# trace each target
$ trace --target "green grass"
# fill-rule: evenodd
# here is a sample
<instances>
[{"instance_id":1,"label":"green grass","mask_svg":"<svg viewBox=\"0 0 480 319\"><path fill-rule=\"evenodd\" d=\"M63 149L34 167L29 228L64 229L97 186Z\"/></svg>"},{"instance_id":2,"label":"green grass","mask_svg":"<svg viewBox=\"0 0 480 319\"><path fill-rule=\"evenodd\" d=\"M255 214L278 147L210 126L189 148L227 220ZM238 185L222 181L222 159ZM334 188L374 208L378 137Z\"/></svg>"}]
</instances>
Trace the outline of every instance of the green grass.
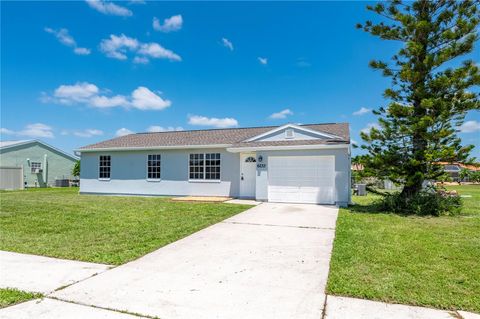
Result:
<instances>
[{"instance_id":1,"label":"green grass","mask_svg":"<svg viewBox=\"0 0 480 319\"><path fill-rule=\"evenodd\" d=\"M465 199L462 215L454 217L408 217L374 212L370 204L375 196L354 197L353 201L360 204L340 211L337 223L336 234L327 289L328 294L356 297L396 303L418 305L446 309L480 312L480 186L462 186L448 187L458 190L460 194L473 196Z\"/></svg>"},{"instance_id":2,"label":"green grass","mask_svg":"<svg viewBox=\"0 0 480 319\"><path fill-rule=\"evenodd\" d=\"M216 203L196 203L174 202L167 198L159 198L79 195L77 188L65 188L4 192L0 193L0 250L3 250L85 261L118 265L137 258L160 247L175 241L245 210L251 206Z\"/></svg>"},{"instance_id":3,"label":"green grass","mask_svg":"<svg viewBox=\"0 0 480 319\"><path fill-rule=\"evenodd\" d=\"M34 293L26 292L11 288L0 288L0 308L2 308L16 304L33 299L42 297L42 295L38 293Z\"/></svg>"}]
</instances>

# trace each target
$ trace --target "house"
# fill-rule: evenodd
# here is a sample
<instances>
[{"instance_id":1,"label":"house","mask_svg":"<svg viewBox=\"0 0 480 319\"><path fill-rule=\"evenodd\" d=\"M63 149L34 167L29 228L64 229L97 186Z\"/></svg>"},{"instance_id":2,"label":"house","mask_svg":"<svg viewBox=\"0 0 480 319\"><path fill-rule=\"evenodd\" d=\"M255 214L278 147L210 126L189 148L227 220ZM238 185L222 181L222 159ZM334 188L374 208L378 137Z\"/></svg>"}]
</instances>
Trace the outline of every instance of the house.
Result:
<instances>
[{"instance_id":1,"label":"house","mask_svg":"<svg viewBox=\"0 0 480 319\"><path fill-rule=\"evenodd\" d=\"M78 158L43 142L38 140L20 140L16 141L0 141L0 189L16 189L25 187L39 187L54 186L56 180L72 178L71 173L73 167Z\"/></svg>"},{"instance_id":2,"label":"house","mask_svg":"<svg viewBox=\"0 0 480 319\"><path fill-rule=\"evenodd\" d=\"M480 171L480 166L477 165L465 164L457 162L449 163L451 162L437 162L436 164L443 166L444 172L446 172L453 181L458 182L464 182L468 181L468 177L464 178L464 180L460 180L460 172L462 169L466 169L472 172L479 171Z\"/></svg>"},{"instance_id":3,"label":"house","mask_svg":"<svg viewBox=\"0 0 480 319\"><path fill-rule=\"evenodd\" d=\"M349 127L347 123L298 125L290 124L279 126L185 131L131 134L83 147L77 150L81 155L81 172L80 193L182 196L186 195L207 196L223 196L243 198L252 198L263 201L347 205L350 201L350 148Z\"/></svg>"}]
</instances>

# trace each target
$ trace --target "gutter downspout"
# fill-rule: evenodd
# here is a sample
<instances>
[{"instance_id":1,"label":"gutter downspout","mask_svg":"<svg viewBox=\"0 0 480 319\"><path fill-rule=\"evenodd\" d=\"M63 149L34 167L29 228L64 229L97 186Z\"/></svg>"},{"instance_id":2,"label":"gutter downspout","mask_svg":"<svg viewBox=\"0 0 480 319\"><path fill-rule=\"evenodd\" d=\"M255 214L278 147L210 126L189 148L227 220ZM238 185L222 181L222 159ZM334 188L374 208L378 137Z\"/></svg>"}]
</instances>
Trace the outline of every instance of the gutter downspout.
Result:
<instances>
[{"instance_id":1,"label":"gutter downspout","mask_svg":"<svg viewBox=\"0 0 480 319\"><path fill-rule=\"evenodd\" d=\"M43 178L45 185L46 188L48 184L47 181L48 174L47 173L47 154L44 154L44 163L43 168L44 166L43 173Z\"/></svg>"}]
</instances>

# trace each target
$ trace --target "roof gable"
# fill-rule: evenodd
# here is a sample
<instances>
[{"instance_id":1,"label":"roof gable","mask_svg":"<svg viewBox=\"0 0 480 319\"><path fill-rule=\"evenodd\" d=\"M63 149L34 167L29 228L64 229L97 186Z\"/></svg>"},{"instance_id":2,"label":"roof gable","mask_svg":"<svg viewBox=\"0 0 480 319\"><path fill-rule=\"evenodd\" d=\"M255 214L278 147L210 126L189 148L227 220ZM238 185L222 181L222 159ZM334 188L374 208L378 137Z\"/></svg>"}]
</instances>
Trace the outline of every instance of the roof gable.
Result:
<instances>
[{"instance_id":1,"label":"roof gable","mask_svg":"<svg viewBox=\"0 0 480 319\"><path fill-rule=\"evenodd\" d=\"M275 141L298 140L327 139L343 139L339 136L335 135L316 130L311 129L297 125L291 124L288 124L278 127L251 138L243 142L256 142ZM286 134L292 134L290 136Z\"/></svg>"},{"instance_id":2,"label":"roof gable","mask_svg":"<svg viewBox=\"0 0 480 319\"><path fill-rule=\"evenodd\" d=\"M14 149L16 147L23 146L27 146L31 144L38 144L44 147L49 149L54 152L61 154L61 155L73 160L78 160L79 158L73 155L67 153L62 150L48 144L42 141L33 139L31 140L7 141L2 141L0 144L0 150L5 151L10 151L10 149Z\"/></svg>"}]
</instances>

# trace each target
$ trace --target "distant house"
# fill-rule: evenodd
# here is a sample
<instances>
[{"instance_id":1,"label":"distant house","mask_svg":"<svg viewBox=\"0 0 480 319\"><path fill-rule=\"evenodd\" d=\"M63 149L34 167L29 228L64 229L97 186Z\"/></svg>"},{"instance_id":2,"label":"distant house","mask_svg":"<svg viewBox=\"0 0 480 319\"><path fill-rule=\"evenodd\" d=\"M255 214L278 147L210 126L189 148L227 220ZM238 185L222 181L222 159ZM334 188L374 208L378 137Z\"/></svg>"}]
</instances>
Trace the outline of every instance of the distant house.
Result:
<instances>
[{"instance_id":1,"label":"distant house","mask_svg":"<svg viewBox=\"0 0 480 319\"><path fill-rule=\"evenodd\" d=\"M480 171L480 166L474 165L470 165L457 162L450 163L448 162L439 162L435 164L437 164L443 166L445 172L449 175L452 180L456 182L462 181L464 182L469 180L460 180L460 172L462 169L466 169L470 171Z\"/></svg>"},{"instance_id":2,"label":"distant house","mask_svg":"<svg viewBox=\"0 0 480 319\"><path fill-rule=\"evenodd\" d=\"M224 196L256 199L260 201L347 205L350 201L350 148L349 127L347 123L330 123L326 124L298 125L290 124L279 126L202 130L132 134L83 147L78 150L81 154L81 174L80 193L87 193L151 195L164 195L173 196L186 195L209 196Z\"/></svg>"},{"instance_id":3,"label":"distant house","mask_svg":"<svg viewBox=\"0 0 480 319\"><path fill-rule=\"evenodd\" d=\"M22 140L18 141L0 141L0 189L13 189L27 187L43 187L55 185L55 180L60 179L72 179L71 171L78 158L41 141L37 140Z\"/></svg>"}]
</instances>

